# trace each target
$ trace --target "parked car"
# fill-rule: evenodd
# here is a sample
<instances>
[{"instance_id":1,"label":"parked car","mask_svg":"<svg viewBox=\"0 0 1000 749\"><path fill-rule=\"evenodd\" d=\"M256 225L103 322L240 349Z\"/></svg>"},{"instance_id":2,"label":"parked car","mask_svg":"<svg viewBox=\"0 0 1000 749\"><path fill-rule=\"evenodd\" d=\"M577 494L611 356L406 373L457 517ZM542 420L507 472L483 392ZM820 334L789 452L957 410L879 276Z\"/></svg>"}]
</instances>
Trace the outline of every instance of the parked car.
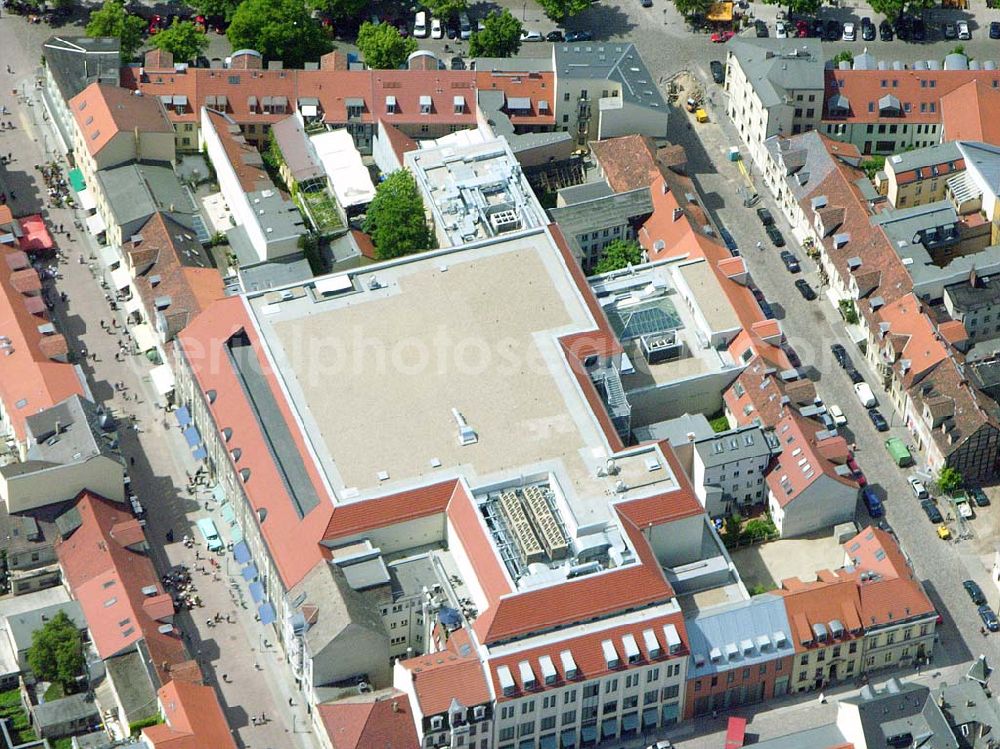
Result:
<instances>
[{"instance_id":1,"label":"parked car","mask_svg":"<svg viewBox=\"0 0 1000 749\"><path fill-rule=\"evenodd\" d=\"M757 216L763 225L766 226L774 224L774 220L773 216L767 208L761 207L756 210Z\"/></svg>"},{"instance_id":2,"label":"parked car","mask_svg":"<svg viewBox=\"0 0 1000 749\"><path fill-rule=\"evenodd\" d=\"M652 0L640 0L640 3L642 7L647 8L651 8L653 5Z\"/></svg>"},{"instance_id":3,"label":"parked car","mask_svg":"<svg viewBox=\"0 0 1000 749\"><path fill-rule=\"evenodd\" d=\"M756 37L761 38L765 38L769 36L768 28L765 22L758 19L754 23Z\"/></svg>"},{"instance_id":4,"label":"parked car","mask_svg":"<svg viewBox=\"0 0 1000 749\"><path fill-rule=\"evenodd\" d=\"M427 15L425 11L420 11L415 14L415 18L413 30L413 36L417 38L426 38L428 35L428 28L426 19Z\"/></svg>"},{"instance_id":5,"label":"parked car","mask_svg":"<svg viewBox=\"0 0 1000 749\"><path fill-rule=\"evenodd\" d=\"M895 33L901 41L909 41L912 37L913 18L905 15L900 15L897 19L895 25Z\"/></svg>"},{"instance_id":6,"label":"parked car","mask_svg":"<svg viewBox=\"0 0 1000 749\"><path fill-rule=\"evenodd\" d=\"M840 23L834 19L830 19L826 21L824 29L824 39L828 41L836 41L841 38L842 29Z\"/></svg>"},{"instance_id":7,"label":"parked car","mask_svg":"<svg viewBox=\"0 0 1000 749\"><path fill-rule=\"evenodd\" d=\"M995 632L1000 631L1000 622L998 620L996 615L988 605L985 604L978 607L978 612L986 628L991 632Z\"/></svg>"},{"instance_id":8,"label":"parked car","mask_svg":"<svg viewBox=\"0 0 1000 749\"><path fill-rule=\"evenodd\" d=\"M728 30L713 32L710 37L710 41L713 43L723 43L727 42L735 36L735 32Z\"/></svg>"},{"instance_id":9,"label":"parked car","mask_svg":"<svg viewBox=\"0 0 1000 749\"><path fill-rule=\"evenodd\" d=\"M765 227L765 232L773 244L777 247L782 247L786 244L782 234L775 225L772 224Z\"/></svg>"},{"instance_id":10,"label":"parked car","mask_svg":"<svg viewBox=\"0 0 1000 749\"><path fill-rule=\"evenodd\" d=\"M914 460L910 451L905 442L897 437L891 437L885 441L884 446L894 463L899 467L906 467L914 464Z\"/></svg>"},{"instance_id":11,"label":"parked car","mask_svg":"<svg viewBox=\"0 0 1000 749\"><path fill-rule=\"evenodd\" d=\"M939 510L933 500L929 499L926 499L920 502L921 507L927 516L929 521L935 525L943 523L943 518Z\"/></svg>"},{"instance_id":12,"label":"parked car","mask_svg":"<svg viewBox=\"0 0 1000 749\"><path fill-rule=\"evenodd\" d=\"M863 487L867 485L867 480L863 472L854 457L850 455L847 460L847 465L851 470L860 487Z\"/></svg>"},{"instance_id":13,"label":"parked car","mask_svg":"<svg viewBox=\"0 0 1000 749\"><path fill-rule=\"evenodd\" d=\"M788 38L788 28L784 21L777 21L775 24L775 38L782 39Z\"/></svg>"},{"instance_id":14,"label":"parked car","mask_svg":"<svg viewBox=\"0 0 1000 749\"><path fill-rule=\"evenodd\" d=\"M870 486L866 486L861 491L862 495L862 499L869 514L873 518L881 517L884 513L884 508L881 501Z\"/></svg>"},{"instance_id":15,"label":"parked car","mask_svg":"<svg viewBox=\"0 0 1000 749\"><path fill-rule=\"evenodd\" d=\"M798 273L800 270L799 262L796 256L788 250L784 250L780 253L780 257L787 270L792 273Z\"/></svg>"},{"instance_id":16,"label":"parked car","mask_svg":"<svg viewBox=\"0 0 1000 749\"><path fill-rule=\"evenodd\" d=\"M450 69L454 71L455 70L465 70L466 68L464 61L460 56L453 56L450 61Z\"/></svg>"},{"instance_id":17,"label":"parked car","mask_svg":"<svg viewBox=\"0 0 1000 749\"><path fill-rule=\"evenodd\" d=\"M810 36L810 27L809 22L803 19L800 19L795 22L796 34L797 38L805 38Z\"/></svg>"},{"instance_id":18,"label":"parked car","mask_svg":"<svg viewBox=\"0 0 1000 749\"><path fill-rule=\"evenodd\" d=\"M725 68L719 60L712 60L710 63L710 69L712 77L715 83L719 84L723 84L725 80ZM730 251L734 248L730 247Z\"/></svg>"},{"instance_id":19,"label":"parked car","mask_svg":"<svg viewBox=\"0 0 1000 749\"><path fill-rule=\"evenodd\" d=\"M889 430L889 426L887 421L877 408L870 408L867 413L870 419L878 432L884 432Z\"/></svg>"},{"instance_id":20,"label":"parked car","mask_svg":"<svg viewBox=\"0 0 1000 749\"><path fill-rule=\"evenodd\" d=\"M565 35L565 42L574 42L591 41L593 38L593 34L589 31L579 31L575 32L572 32Z\"/></svg>"},{"instance_id":21,"label":"parked car","mask_svg":"<svg viewBox=\"0 0 1000 749\"><path fill-rule=\"evenodd\" d=\"M213 552L222 550L224 546L213 520L210 518L201 518L196 524L205 540L207 548Z\"/></svg>"},{"instance_id":22,"label":"parked car","mask_svg":"<svg viewBox=\"0 0 1000 749\"><path fill-rule=\"evenodd\" d=\"M960 495L954 496L951 499L953 505L957 513L966 519L971 519L974 517L974 513L966 495L962 492Z\"/></svg>"},{"instance_id":23,"label":"parked car","mask_svg":"<svg viewBox=\"0 0 1000 749\"><path fill-rule=\"evenodd\" d=\"M842 37L842 41L852 42L856 41L856 30L854 22L847 22L843 24Z\"/></svg>"},{"instance_id":24,"label":"parked car","mask_svg":"<svg viewBox=\"0 0 1000 749\"><path fill-rule=\"evenodd\" d=\"M943 22L941 25L942 35L947 40L957 39L958 32L956 24L952 22Z\"/></svg>"},{"instance_id":25,"label":"parked car","mask_svg":"<svg viewBox=\"0 0 1000 749\"><path fill-rule=\"evenodd\" d=\"M844 346L838 343L831 345L830 350L838 364L843 368L847 368L851 363L848 355Z\"/></svg>"},{"instance_id":26,"label":"parked car","mask_svg":"<svg viewBox=\"0 0 1000 749\"><path fill-rule=\"evenodd\" d=\"M989 26L989 37L992 39L1000 39L1000 21L992 21Z\"/></svg>"},{"instance_id":27,"label":"parked car","mask_svg":"<svg viewBox=\"0 0 1000 749\"><path fill-rule=\"evenodd\" d=\"M557 29L547 33L545 39L550 42L561 42L565 40L563 32Z\"/></svg>"},{"instance_id":28,"label":"parked car","mask_svg":"<svg viewBox=\"0 0 1000 749\"><path fill-rule=\"evenodd\" d=\"M806 301L814 301L817 297L816 293L805 279L799 279L795 280L795 286Z\"/></svg>"},{"instance_id":29,"label":"parked car","mask_svg":"<svg viewBox=\"0 0 1000 749\"><path fill-rule=\"evenodd\" d=\"M879 26L879 36L882 41L893 41L894 35L893 27L887 20L883 20Z\"/></svg>"},{"instance_id":30,"label":"parked car","mask_svg":"<svg viewBox=\"0 0 1000 749\"><path fill-rule=\"evenodd\" d=\"M968 23L963 20L956 23L959 40L971 40L971 32Z\"/></svg>"},{"instance_id":31,"label":"parked car","mask_svg":"<svg viewBox=\"0 0 1000 749\"><path fill-rule=\"evenodd\" d=\"M460 31L456 20L449 20L444 23L445 33L449 40L457 40L459 36Z\"/></svg>"},{"instance_id":32,"label":"parked car","mask_svg":"<svg viewBox=\"0 0 1000 749\"><path fill-rule=\"evenodd\" d=\"M472 28L468 14L463 12L458 15L460 38L463 40L467 40L471 38Z\"/></svg>"},{"instance_id":33,"label":"parked car","mask_svg":"<svg viewBox=\"0 0 1000 749\"><path fill-rule=\"evenodd\" d=\"M924 21L919 18L913 20L911 31L911 40L918 42L922 42L926 40L926 27Z\"/></svg>"},{"instance_id":34,"label":"parked car","mask_svg":"<svg viewBox=\"0 0 1000 749\"><path fill-rule=\"evenodd\" d=\"M523 30L521 34L521 42L540 42L544 40L540 32L536 30Z\"/></svg>"},{"instance_id":35,"label":"parked car","mask_svg":"<svg viewBox=\"0 0 1000 749\"><path fill-rule=\"evenodd\" d=\"M922 500L929 498L930 495L925 486L916 476L911 475L906 479L912 491L917 498Z\"/></svg>"},{"instance_id":36,"label":"parked car","mask_svg":"<svg viewBox=\"0 0 1000 749\"><path fill-rule=\"evenodd\" d=\"M835 426L841 426L846 425L848 421L841 408L835 404L828 405L828 412L833 419Z\"/></svg>"},{"instance_id":37,"label":"parked car","mask_svg":"<svg viewBox=\"0 0 1000 749\"><path fill-rule=\"evenodd\" d=\"M869 17L864 17L861 21L861 35L863 40L868 41L873 41L876 37L876 28Z\"/></svg>"},{"instance_id":38,"label":"parked car","mask_svg":"<svg viewBox=\"0 0 1000 749\"><path fill-rule=\"evenodd\" d=\"M866 382L863 381L854 385L854 391L862 406L869 409L874 408L879 404L871 388Z\"/></svg>"},{"instance_id":39,"label":"parked car","mask_svg":"<svg viewBox=\"0 0 1000 749\"><path fill-rule=\"evenodd\" d=\"M861 383L865 381L863 376L851 365L845 369L853 384Z\"/></svg>"},{"instance_id":40,"label":"parked car","mask_svg":"<svg viewBox=\"0 0 1000 749\"><path fill-rule=\"evenodd\" d=\"M951 534L950 530L947 525L943 524L938 526L936 530L938 537L942 540L947 540L951 539ZM939 620L941 618L939 613L938 618Z\"/></svg>"},{"instance_id":41,"label":"parked car","mask_svg":"<svg viewBox=\"0 0 1000 749\"><path fill-rule=\"evenodd\" d=\"M432 39L439 39L443 38L443 29L441 21L437 18L431 18L431 30L430 35Z\"/></svg>"},{"instance_id":42,"label":"parked car","mask_svg":"<svg viewBox=\"0 0 1000 749\"><path fill-rule=\"evenodd\" d=\"M821 19L817 18L812 20L810 23L810 36L813 37L822 39L825 32L825 22Z\"/></svg>"},{"instance_id":43,"label":"parked car","mask_svg":"<svg viewBox=\"0 0 1000 749\"><path fill-rule=\"evenodd\" d=\"M987 600L980 586L974 580L965 580L962 584L964 589L974 604L978 606L985 604Z\"/></svg>"},{"instance_id":44,"label":"parked car","mask_svg":"<svg viewBox=\"0 0 1000 749\"><path fill-rule=\"evenodd\" d=\"M974 502L978 507L990 506L990 500L982 488L976 487L968 489L968 493L971 495Z\"/></svg>"}]
</instances>

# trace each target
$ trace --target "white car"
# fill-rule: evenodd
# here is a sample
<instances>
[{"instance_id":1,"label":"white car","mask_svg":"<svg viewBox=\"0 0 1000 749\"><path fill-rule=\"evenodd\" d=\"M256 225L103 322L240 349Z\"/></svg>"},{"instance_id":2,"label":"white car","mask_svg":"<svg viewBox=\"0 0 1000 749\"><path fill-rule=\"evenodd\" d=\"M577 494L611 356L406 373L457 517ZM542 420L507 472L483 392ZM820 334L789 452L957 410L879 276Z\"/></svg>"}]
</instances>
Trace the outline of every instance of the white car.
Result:
<instances>
[{"instance_id":1,"label":"white car","mask_svg":"<svg viewBox=\"0 0 1000 749\"><path fill-rule=\"evenodd\" d=\"M459 17L460 37L463 40L467 40L471 38L472 29L470 19L466 13L460 13Z\"/></svg>"},{"instance_id":2,"label":"white car","mask_svg":"<svg viewBox=\"0 0 1000 749\"><path fill-rule=\"evenodd\" d=\"M847 419L842 410L838 405L832 404L828 408L828 412L833 419L836 426L842 426L847 424Z\"/></svg>"},{"instance_id":3,"label":"white car","mask_svg":"<svg viewBox=\"0 0 1000 749\"><path fill-rule=\"evenodd\" d=\"M957 38L960 40L971 40L971 34L968 23L965 21L958 21L956 25L957 27Z\"/></svg>"},{"instance_id":4,"label":"white car","mask_svg":"<svg viewBox=\"0 0 1000 749\"><path fill-rule=\"evenodd\" d=\"M428 35L428 31L426 19L426 11L420 11L415 14L415 18L413 32L413 36L416 38L426 38Z\"/></svg>"},{"instance_id":5,"label":"white car","mask_svg":"<svg viewBox=\"0 0 1000 749\"><path fill-rule=\"evenodd\" d=\"M788 37L788 33L786 24L782 21L778 21L775 25L775 37L780 39L784 39Z\"/></svg>"},{"instance_id":6,"label":"white car","mask_svg":"<svg viewBox=\"0 0 1000 749\"><path fill-rule=\"evenodd\" d=\"M543 36L538 30L523 30L521 36L521 42L539 42L543 41Z\"/></svg>"},{"instance_id":7,"label":"white car","mask_svg":"<svg viewBox=\"0 0 1000 749\"><path fill-rule=\"evenodd\" d=\"M919 499L926 499L930 496L924 484L915 476L911 475L906 479L913 493Z\"/></svg>"},{"instance_id":8,"label":"white car","mask_svg":"<svg viewBox=\"0 0 1000 749\"><path fill-rule=\"evenodd\" d=\"M870 386L865 382L854 384L854 390L863 407L868 408L872 408L877 407L878 402Z\"/></svg>"},{"instance_id":9,"label":"white car","mask_svg":"<svg viewBox=\"0 0 1000 749\"><path fill-rule=\"evenodd\" d=\"M444 35L443 28L441 21L437 18L432 18L431 25L431 37L434 39L442 39Z\"/></svg>"},{"instance_id":10,"label":"white car","mask_svg":"<svg viewBox=\"0 0 1000 749\"><path fill-rule=\"evenodd\" d=\"M856 41L856 28L854 22L846 22L843 27L842 40L845 41L852 42Z\"/></svg>"}]
</instances>

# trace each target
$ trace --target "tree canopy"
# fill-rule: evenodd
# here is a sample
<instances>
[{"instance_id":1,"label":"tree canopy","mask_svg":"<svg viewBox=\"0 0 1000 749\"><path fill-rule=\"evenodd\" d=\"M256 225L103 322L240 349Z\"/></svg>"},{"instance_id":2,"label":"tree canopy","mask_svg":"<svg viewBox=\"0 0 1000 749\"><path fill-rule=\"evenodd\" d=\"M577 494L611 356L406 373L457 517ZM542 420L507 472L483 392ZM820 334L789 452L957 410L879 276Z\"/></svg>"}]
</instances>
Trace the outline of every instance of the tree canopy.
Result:
<instances>
[{"instance_id":1,"label":"tree canopy","mask_svg":"<svg viewBox=\"0 0 1000 749\"><path fill-rule=\"evenodd\" d=\"M77 678L83 673L85 662L81 636L77 627L64 612L60 611L39 629L33 632L31 645L26 653L28 665L38 679L60 684L66 692L72 692Z\"/></svg>"},{"instance_id":2,"label":"tree canopy","mask_svg":"<svg viewBox=\"0 0 1000 749\"><path fill-rule=\"evenodd\" d=\"M373 24L367 21L361 25L357 38L357 45L365 62L370 68L381 69L397 69L405 63L409 55L417 49L417 41L412 38L404 38L396 27L387 23Z\"/></svg>"},{"instance_id":3,"label":"tree canopy","mask_svg":"<svg viewBox=\"0 0 1000 749\"><path fill-rule=\"evenodd\" d=\"M944 466L940 471L936 482L939 490L943 493L950 494L958 490L962 487L964 481L960 472L954 468L949 466Z\"/></svg>"},{"instance_id":4,"label":"tree canopy","mask_svg":"<svg viewBox=\"0 0 1000 749\"><path fill-rule=\"evenodd\" d=\"M471 57L510 57L517 54L521 46L522 23L512 15L508 9L504 9L500 13L492 12L484 19L482 31L474 32L471 37L469 51Z\"/></svg>"},{"instance_id":5,"label":"tree canopy","mask_svg":"<svg viewBox=\"0 0 1000 749\"><path fill-rule=\"evenodd\" d=\"M227 34L229 40L234 50L250 48L258 51L266 59L283 61L287 68L301 68L307 60L314 62L332 48L320 25L312 17L303 0L243 0L233 15Z\"/></svg>"},{"instance_id":6,"label":"tree canopy","mask_svg":"<svg viewBox=\"0 0 1000 749\"><path fill-rule=\"evenodd\" d=\"M201 14L208 18L223 17L227 22L231 20L239 4L239 0L192 0L191 6Z\"/></svg>"},{"instance_id":7,"label":"tree canopy","mask_svg":"<svg viewBox=\"0 0 1000 749\"><path fill-rule=\"evenodd\" d=\"M559 22L576 15L591 6L591 0L538 0L547 17L554 21Z\"/></svg>"},{"instance_id":8,"label":"tree canopy","mask_svg":"<svg viewBox=\"0 0 1000 749\"><path fill-rule=\"evenodd\" d=\"M713 0L673 0L677 11L687 18L697 15L702 15L706 14Z\"/></svg>"},{"instance_id":9,"label":"tree canopy","mask_svg":"<svg viewBox=\"0 0 1000 749\"><path fill-rule=\"evenodd\" d=\"M933 0L871 0L870 5L873 11L880 14L885 15L890 22L894 22L906 10L912 12L935 7L937 3Z\"/></svg>"},{"instance_id":10,"label":"tree canopy","mask_svg":"<svg viewBox=\"0 0 1000 749\"><path fill-rule=\"evenodd\" d=\"M818 12L822 4L822 0L763 0L768 4L778 5L787 9L789 17L795 16L814 15Z\"/></svg>"},{"instance_id":11,"label":"tree canopy","mask_svg":"<svg viewBox=\"0 0 1000 749\"><path fill-rule=\"evenodd\" d=\"M466 0L424 0L423 4L432 15L443 20L450 19L466 9L467 5Z\"/></svg>"},{"instance_id":12,"label":"tree canopy","mask_svg":"<svg viewBox=\"0 0 1000 749\"><path fill-rule=\"evenodd\" d=\"M142 17L130 14L126 10L122 0L106 0L101 8L91 13L90 18L85 30L87 35L91 37L117 37L120 42L120 51L123 62L132 59L143 43L143 35L147 27L147 23Z\"/></svg>"},{"instance_id":13,"label":"tree canopy","mask_svg":"<svg viewBox=\"0 0 1000 749\"><path fill-rule=\"evenodd\" d=\"M603 251L600 259L593 269L594 274L601 274L623 269L631 265L638 265L643 262L642 249L636 242L618 239L611 242Z\"/></svg>"},{"instance_id":14,"label":"tree canopy","mask_svg":"<svg viewBox=\"0 0 1000 749\"><path fill-rule=\"evenodd\" d=\"M192 21L184 21L176 20L167 28L162 30L151 38L151 45L156 48L171 53L176 62L189 62L204 52L208 46L208 40L205 34Z\"/></svg>"},{"instance_id":15,"label":"tree canopy","mask_svg":"<svg viewBox=\"0 0 1000 749\"><path fill-rule=\"evenodd\" d=\"M371 235L377 258L383 260L394 258L430 249L434 245L432 233L425 220L424 206L413 175L404 168L393 173L377 186L375 196L368 208L363 230Z\"/></svg>"},{"instance_id":16,"label":"tree canopy","mask_svg":"<svg viewBox=\"0 0 1000 749\"><path fill-rule=\"evenodd\" d=\"M324 14L335 21L343 22L361 16L363 12L369 5L367 0L307 0L308 4L310 8Z\"/></svg>"}]
</instances>

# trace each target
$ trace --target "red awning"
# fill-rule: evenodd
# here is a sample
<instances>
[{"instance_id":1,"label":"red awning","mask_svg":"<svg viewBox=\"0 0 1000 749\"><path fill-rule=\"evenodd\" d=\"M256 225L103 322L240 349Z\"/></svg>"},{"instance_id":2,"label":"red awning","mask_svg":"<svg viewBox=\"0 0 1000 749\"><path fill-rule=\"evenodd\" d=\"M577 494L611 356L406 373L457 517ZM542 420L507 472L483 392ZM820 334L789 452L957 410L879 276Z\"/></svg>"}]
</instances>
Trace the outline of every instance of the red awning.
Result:
<instances>
[{"instance_id":1,"label":"red awning","mask_svg":"<svg viewBox=\"0 0 1000 749\"><path fill-rule=\"evenodd\" d=\"M47 229L43 218L38 214L18 219L23 233L20 239L20 245L21 249L28 252L52 249L55 245Z\"/></svg>"},{"instance_id":2,"label":"red awning","mask_svg":"<svg viewBox=\"0 0 1000 749\"><path fill-rule=\"evenodd\" d=\"M728 722L725 745L725 749L741 749L744 745L747 720L739 717L729 717Z\"/></svg>"},{"instance_id":3,"label":"red awning","mask_svg":"<svg viewBox=\"0 0 1000 749\"><path fill-rule=\"evenodd\" d=\"M46 311L46 306L44 300L41 296L29 296L24 298L24 302L27 309L32 315L43 315Z\"/></svg>"}]
</instances>

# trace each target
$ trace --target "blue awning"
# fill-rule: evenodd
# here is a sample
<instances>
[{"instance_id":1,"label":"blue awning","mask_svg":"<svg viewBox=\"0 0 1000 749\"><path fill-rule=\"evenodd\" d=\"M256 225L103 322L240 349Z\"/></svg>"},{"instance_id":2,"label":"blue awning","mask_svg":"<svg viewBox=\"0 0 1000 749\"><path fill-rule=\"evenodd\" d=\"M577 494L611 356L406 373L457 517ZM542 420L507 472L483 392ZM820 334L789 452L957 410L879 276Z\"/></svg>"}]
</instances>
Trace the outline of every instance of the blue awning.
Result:
<instances>
[{"instance_id":1,"label":"blue awning","mask_svg":"<svg viewBox=\"0 0 1000 749\"><path fill-rule=\"evenodd\" d=\"M242 565L251 561L251 555L248 546L243 540L234 545L233 551L236 562Z\"/></svg>"},{"instance_id":2,"label":"blue awning","mask_svg":"<svg viewBox=\"0 0 1000 749\"><path fill-rule=\"evenodd\" d=\"M258 570L254 564L250 564L242 569L242 575L245 580L250 581L254 580L258 575Z\"/></svg>"},{"instance_id":3,"label":"blue awning","mask_svg":"<svg viewBox=\"0 0 1000 749\"><path fill-rule=\"evenodd\" d=\"M519 749L535 749L535 743L533 739L529 739L527 740L522 740L518 745Z\"/></svg>"},{"instance_id":4,"label":"blue awning","mask_svg":"<svg viewBox=\"0 0 1000 749\"><path fill-rule=\"evenodd\" d=\"M642 722L644 729L656 726L657 720L657 708L648 708L643 711Z\"/></svg>"},{"instance_id":5,"label":"blue awning","mask_svg":"<svg viewBox=\"0 0 1000 749\"><path fill-rule=\"evenodd\" d=\"M261 605L258 610L262 624L266 625L274 623L276 620L276 613L273 604L268 602Z\"/></svg>"},{"instance_id":6,"label":"blue awning","mask_svg":"<svg viewBox=\"0 0 1000 749\"><path fill-rule=\"evenodd\" d=\"M212 487L211 494L214 501L221 503L226 500L226 496L225 491L221 484L217 484Z\"/></svg>"},{"instance_id":7,"label":"blue awning","mask_svg":"<svg viewBox=\"0 0 1000 749\"><path fill-rule=\"evenodd\" d=\"M624 714L622 720L622 726L623 730L630 731L636 730L638 728L639 718L637 713Z\"/></svg>"},{"instance_id":8,"label":"blue awning","mask_svg":"<svg viewBox=\"0 0 1000 749\"><path fill-rule=\"evenodd\" d=\"M539 749L557 749L557 740L555 734L548 735L540 736Z\"/></svg>"},{"instance_id":9,"label":"blue awning","mask_svg":"<svg viewBox=\"0 0 1000 749\"><path fill-rule=\"evenodd\" d=\"M569 729L561 731L560 738L562 749L572 749L576 747L576 733L574 729Z\"/></svg>"},{"instance_id":10,"label":"blue awning","mask_svg":"<svg viewBox=\"0 0 1000 749\"><path fill-rule=\"evenodd\" d=\"M601 732L603 740L615 736L617 729L617 719L613 718L602 720Z\"/></svg>"},{"instance_id":11,"label":"blue awning","mask_svg":"<svg viewBox=\"0 0 1000 749\"><path fill-rule=\"evenodd\" d=\"M253 600L258 603L264 599L264 590L262 584L259 582L250 582L249 589Z\"/></svg>"},{"instance_id":12,"label":"blue awning","mask_svg":"<svg viewBox=\"0 0 1000 749\"><path fill-rule=\"evenodd\" d=\"M597 731L596 726L589 725L587 726L583 726L581 730L581 739L585 742L594 742L597 738Z\"/></svg>"},{"instance_id":13,"label":"blue awning","mask_svg":"<svg viewBox=\"0 0 1000 749\"><path fill-rule=\"evenodd\" d=\"M193 457L197 460L203 460L207 457L207 453L204 446L198 446L193 452Z\"/></svg>"},{"instance_id":14,"label":"blue awning","mask_svg":"<svg viewBox=\"0 0 1000 749\"><path fill-rule=\"evenodd\" d=\"M191 423L191 418L189 410L186 406L181 406L175 410L175 418L182 429L188 427Z\"/></svg>"},{"instance_id":15,"label":"blue awning","mask_svg":"<svg viewBox=\"0 0 1000 749\"><path fill-rule=\"evenodd\" d=\"M201 438L197 429L193 426L188 426L183 433L185 438L189 446L193 447L197 445L201 442Z\"/></svg>"},{"instance_id":16,"label":"blue awning","mask_svg":"<svg viewBox=\"0 0 1000 749\"><path fill-rule=\"evenodd\" d=\"M243 543L243 534L242 530L239 525L233 525L231 531L231 539L234 544Z\"/></svg>"}]
</instances>

